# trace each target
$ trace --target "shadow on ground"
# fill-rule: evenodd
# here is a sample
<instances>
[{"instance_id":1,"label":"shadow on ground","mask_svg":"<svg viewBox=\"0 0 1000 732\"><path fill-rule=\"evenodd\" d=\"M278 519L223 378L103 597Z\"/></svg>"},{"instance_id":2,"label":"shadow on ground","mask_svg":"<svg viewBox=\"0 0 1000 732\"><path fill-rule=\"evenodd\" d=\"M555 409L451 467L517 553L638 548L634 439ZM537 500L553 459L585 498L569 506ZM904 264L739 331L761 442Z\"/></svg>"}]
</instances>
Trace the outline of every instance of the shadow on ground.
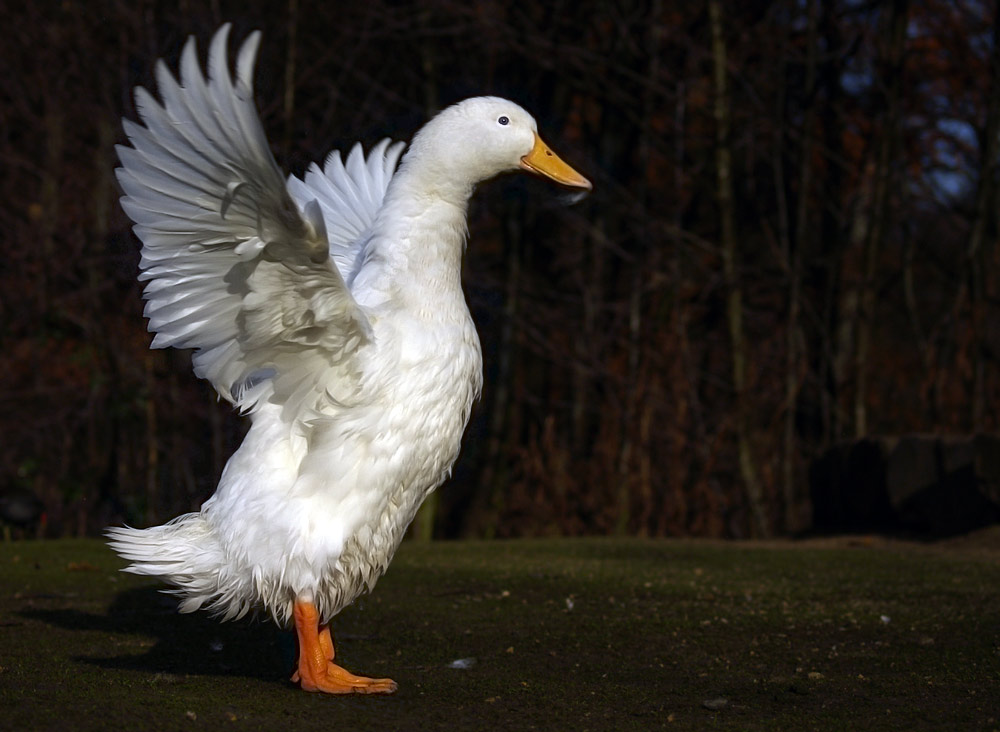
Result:
<instances>
[{"instance_id":1,"label":"shadow on ground","mask_svg":"<svg viewBox=\"0 0 1000 732\"><path fill-rule=\"evenodd\" d=\"M287 668L290 676L295 656L294 640L291 633L282 631L269 622L253 618L223 623L205 613L181 614L177 612L177 599L152 587L125 590L117 594L105 613L86 612L71 608L55 609L34 608L22 611L18 615L67 631L82 631L133 636L134 643L145 650L135 654L133 644L125 644L121 653L107 656L76 656L74 660L107 669L120 669L156 674L211 676L231 676L273 681L277 669Z\"/></svg>"}]
</instances>

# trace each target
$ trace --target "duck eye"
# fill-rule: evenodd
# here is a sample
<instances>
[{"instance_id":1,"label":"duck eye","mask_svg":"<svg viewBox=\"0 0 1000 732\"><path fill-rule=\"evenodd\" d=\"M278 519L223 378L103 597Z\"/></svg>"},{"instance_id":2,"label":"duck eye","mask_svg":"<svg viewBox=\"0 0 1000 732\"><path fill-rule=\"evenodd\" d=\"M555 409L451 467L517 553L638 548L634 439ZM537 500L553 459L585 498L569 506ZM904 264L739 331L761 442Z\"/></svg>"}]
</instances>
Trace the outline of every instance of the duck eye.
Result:
<instances>
[{"instance_id":1,"label":"duck eye","mask_svg":"<svg viewBox=\"0 0 1000 732\"><path fill-rule=\"evenodd\" d=\"M507 116L502 116L498 118L498 123L505 126L509 124L509 120Z\"/></svg>"}]
</instances>

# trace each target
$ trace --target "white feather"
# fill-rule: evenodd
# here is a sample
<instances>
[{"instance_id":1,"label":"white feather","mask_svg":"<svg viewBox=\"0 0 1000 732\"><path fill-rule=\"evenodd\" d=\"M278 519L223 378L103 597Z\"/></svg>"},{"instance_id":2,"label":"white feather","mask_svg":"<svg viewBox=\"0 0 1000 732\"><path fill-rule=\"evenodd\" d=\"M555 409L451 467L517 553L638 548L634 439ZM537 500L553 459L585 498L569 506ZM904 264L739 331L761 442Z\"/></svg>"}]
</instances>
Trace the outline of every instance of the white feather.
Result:
<instances>
[{"instance_id":1,"label":"white feather","mask_svg":"<svg viewBox=\"0 0 1000 732\"><path fill-rule=\"evenodd\" d=\"M321 169L314 164L301 179L282 176L271 154L252 100L252 71L260 34L252 33L239 50L234 83L226 61L227 25L211 40L207 80L199 67L193 39L182 50L179 83L161 61L155 72L162 103L140 87L135 102L142 125L124 121L131 147L120 147L122 204L142 242L141 270L153 347L192 347L194 371L252 417L251 431L228 463L215 495L199 511L150 529L110 528L111 546L132 563L127 571L163 577L178 587L183 612L205 606L230 619L262 605L279 621L288 621L295 597L314 598L325 621L373 584L384 571L422 500L448 476L481 381L481 347L460 286L467 203L477 181L517 167L536 141L534 120L514 103L494 98L470 99L443 112L420 131L397 169L404 145L383 140L366 156L358 145L345 158L332 152Z\"/></svg>"}]
</instances>

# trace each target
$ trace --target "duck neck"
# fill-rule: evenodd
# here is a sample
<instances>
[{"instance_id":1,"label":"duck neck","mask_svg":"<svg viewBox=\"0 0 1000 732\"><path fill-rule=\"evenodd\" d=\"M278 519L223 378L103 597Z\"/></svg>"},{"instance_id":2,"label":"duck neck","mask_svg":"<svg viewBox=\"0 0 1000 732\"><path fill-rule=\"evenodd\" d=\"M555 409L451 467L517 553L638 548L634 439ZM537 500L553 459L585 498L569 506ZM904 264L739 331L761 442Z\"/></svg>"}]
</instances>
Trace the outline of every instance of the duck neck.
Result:
<instances>
[{"instance_id":1,"label":"duck neck","mask_svg":"<svg viewBox=\"0 0 1000 732\"><path fill-rule=\"evenodd\" d=\"M427 182L446 180L444 176L427 176L414 165L403 165L392 179L376 222L366 258L365 269L371 264L372 275L378 270L379 278L391 290L393 298L405 301L416 299L426 307L434 300L464 298L461 287L461 267L467 232L467 209L473 186L446 182L436 186Z\"/></svg>"}]
</instances>

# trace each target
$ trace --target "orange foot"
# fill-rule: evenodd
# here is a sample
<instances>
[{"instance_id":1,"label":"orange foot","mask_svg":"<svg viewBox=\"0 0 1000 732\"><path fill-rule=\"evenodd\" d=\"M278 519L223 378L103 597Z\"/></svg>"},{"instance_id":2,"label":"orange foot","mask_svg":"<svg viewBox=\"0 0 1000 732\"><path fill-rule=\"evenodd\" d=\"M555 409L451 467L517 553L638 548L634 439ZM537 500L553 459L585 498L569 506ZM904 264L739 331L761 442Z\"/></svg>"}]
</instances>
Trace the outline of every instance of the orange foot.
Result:
<instances>
[{"instance_id":1,"label":"orange foot","mask_svg":"<svg viewBox=\"0 0 1000 732\"><path fill-rule=\"evenodd\" d=\"M299 645L299 656L297 669L290 680L300 684L303 690L340 694L360 693L365 694L388 694L397 691L397 684L390 679L376 679L354 675L332 662L334 657L334 644L328 626L319 624L319 613L312 602L295 600L293 612Z\"/></svg>"}]
</instances>

